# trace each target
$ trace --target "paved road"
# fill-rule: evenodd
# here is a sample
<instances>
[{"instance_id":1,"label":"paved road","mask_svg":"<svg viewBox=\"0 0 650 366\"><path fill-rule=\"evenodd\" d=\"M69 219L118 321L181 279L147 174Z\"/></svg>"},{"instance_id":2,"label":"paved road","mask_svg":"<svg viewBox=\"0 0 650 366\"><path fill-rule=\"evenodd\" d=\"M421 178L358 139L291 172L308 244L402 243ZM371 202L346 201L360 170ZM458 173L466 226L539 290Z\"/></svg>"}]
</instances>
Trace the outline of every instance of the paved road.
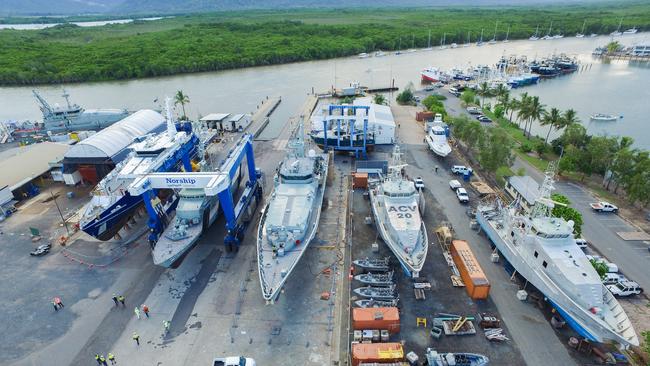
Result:
<instances>
[{"instance_id":1,"label":"paved road","mask_svg":"<svg viewBox=\"0 0 650 366\"><path fill-rule=\"evenodd\" d=\"M557 182L555 186L557 192L567 197L571 202L573 207L583 214L583 237L590 241L595 249L611 261L617 264L622 272L629 278L639 283L643 288L650 289L650 273L648 269L650 265L650 252L648 252L648 244L641 241L624 241L615 232L639 231L616 214L597 213L590 209L589 203L597 201L588 191L576 184L568 182ZM513 171L523 167L527 174L540 183L543 179L542 173L519 158L515 160Z\"/></svg>"}]
</instances>

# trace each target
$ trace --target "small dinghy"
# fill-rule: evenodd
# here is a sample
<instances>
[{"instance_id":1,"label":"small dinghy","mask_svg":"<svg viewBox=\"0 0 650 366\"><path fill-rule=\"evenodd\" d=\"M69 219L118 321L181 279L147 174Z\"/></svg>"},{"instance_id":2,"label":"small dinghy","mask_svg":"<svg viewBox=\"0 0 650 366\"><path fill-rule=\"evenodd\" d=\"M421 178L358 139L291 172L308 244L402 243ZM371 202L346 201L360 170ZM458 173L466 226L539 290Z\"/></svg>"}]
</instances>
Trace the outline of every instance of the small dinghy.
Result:
<instances>
[{"instance_id":1,"label":"small dinghy","mask_svg":"<svg viewBox=\"0 0 650 366\"><path fill-rule=\"evenodd\" d=\"M390 300L377 300L370 298L372 299L366 299L358 300L354 303L357 307L364 308L368 308L389 307L397 307L399 300L398 298Z\"/></svg>"},{"instance_id":2,"label":"small dinghy","mask_svg":"<svg viewBox=\"0 0 650 366\"><path fill-rule=\"evenodd\" d=\"M368 285L375 286L389 286L393 284L393 271L385 273L368 273L357 275L353 278L356 280Z\"/></svg>"},{"instance_id":3,"label":"small dinghy","mask_svg":"<svg viewBox=\"0 0 650 366\"><path fill-rule=\"evenodd\" d=\"M353 291L358 295L366 298L377 299L394 299L397 297L395 291L395 285L392 285L388 287L374 287L370 286L357 288Z\"/></svg>"},{"instance_id":4,"label":"small dinghy","mask_svg":"<svg viewBox=\"0 0 650 366\"><path fill-rule=\"evenodd\" d=\"M366 257L365 259L355 260L354 259L353 264L357 266L368 270L377 271L387 272L390 268L388 262L389 264L389 260L387 257L382 259L371 259Z\"/></svg>"},{"instance_id":5,"label":"small dinghy","mask_svg":"<svg viewBox=\"0 0 650 366\"><path fill-rule=\"evenodd\" d=\"M484 366L489 364L489 359L485 356L479 354L469 353L455 353L447 352L440 353L428 347L426 355L427 362L429 366Z\"/></svg>"}]
</instances>

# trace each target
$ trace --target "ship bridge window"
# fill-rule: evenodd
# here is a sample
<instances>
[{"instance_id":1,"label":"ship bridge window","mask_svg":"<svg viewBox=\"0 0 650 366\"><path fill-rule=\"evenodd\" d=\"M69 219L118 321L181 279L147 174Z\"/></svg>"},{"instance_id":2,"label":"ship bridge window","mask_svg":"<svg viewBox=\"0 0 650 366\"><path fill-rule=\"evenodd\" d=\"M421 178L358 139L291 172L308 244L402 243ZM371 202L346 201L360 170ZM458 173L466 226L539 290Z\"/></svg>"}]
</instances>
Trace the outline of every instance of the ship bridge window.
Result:
<instances>
[{"instance_id":1,"label":"ship bridge window","mask_svg":"<svg viewBox=\"0 0 650 366\"><path fill-rule=\"evenodd\" d=\"M538 253L536 250L534 253L534 257L537 258L538 257Z\"/></svg>"},{"instance_id":2,"label":"ship bridge window","mask_svg":"<svg viewBox=\"0 0 650 366\"><path fill-rule=\"evenodd\" d=\"M548 263L546 261L542 261L544 262L542 263L544 268L547 268Z\"/></svg>"},{"instance_id":3,"label":"ship bridge window","mask_svg":"<svg viewBox=\"0 0 650 366\"><path fill-rule=\"evenodd\" d=\"M310 174L306 175L299 175L301 176L295 175L281 175L283 180L290 181L299 181L308 180L313 176Z\"/></svg>"}]
</instances>

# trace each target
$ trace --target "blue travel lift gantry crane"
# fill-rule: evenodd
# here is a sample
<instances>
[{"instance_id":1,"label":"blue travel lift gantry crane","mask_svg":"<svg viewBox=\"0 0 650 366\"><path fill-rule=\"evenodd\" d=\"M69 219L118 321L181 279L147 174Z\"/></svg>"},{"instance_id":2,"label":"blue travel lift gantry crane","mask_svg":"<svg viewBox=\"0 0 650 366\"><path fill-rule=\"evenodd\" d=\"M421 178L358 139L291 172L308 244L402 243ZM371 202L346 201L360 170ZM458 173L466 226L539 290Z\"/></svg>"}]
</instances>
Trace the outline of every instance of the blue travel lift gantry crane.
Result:
<instances>
[{"instance_id":1,"label":"blue travel lift gantry crane","mask_svg":"<svg viewBox=\"0 0 650 366\"><path fill-rule=\"evenodd\" d=\"M218 195L221 208L225 216L227 233L224 241L227 251L238 248L243 237L243 233L254 209L251 205L261 201L262 196L261 171L256 169L252 144L253 136L249 134L244 134L241 139L229 153L222 167L226 171L204 172L161 172L146 174L136 179L129 188L129 193L133 195L142 195L149 216L148 225L150 229L149 241L155 242L163 231L166 225L164 213L161 206L155 198L154 189L203 188L207 197ZM232 180L237 178L244 156L247 162L248 179L244 190L238 202L234 203L233 193L230 188Z\"/></svg>"},{"instance_id":2,"label":"blue travel lift gantry crane","mask_svg":"<svg viewBox=\"0 0 650 366\"><path fill-rule=\"evenodd\" d=\"M338 151L354 151L356 159L361 154L365 160L367 156L367 140L368 120L369 106L355 105L335 105L333 104L328 106L328 115L323 120L323 130L324 136L323 147L323 151L327 152L329 148ZM361 146L355 146L354 141L356 135L355 130L357 118L361 117L357 115L357 110L363 110L363 131L362 129L363 140ZM327 131L332 120L336 120L336 145L333 146L328 144L328 140ZM349 144L342 143L341 138L341 121L347 121L347 128L349 131ZM340 109L340 116L332 113Z\"/></svg>"}]
</instances>

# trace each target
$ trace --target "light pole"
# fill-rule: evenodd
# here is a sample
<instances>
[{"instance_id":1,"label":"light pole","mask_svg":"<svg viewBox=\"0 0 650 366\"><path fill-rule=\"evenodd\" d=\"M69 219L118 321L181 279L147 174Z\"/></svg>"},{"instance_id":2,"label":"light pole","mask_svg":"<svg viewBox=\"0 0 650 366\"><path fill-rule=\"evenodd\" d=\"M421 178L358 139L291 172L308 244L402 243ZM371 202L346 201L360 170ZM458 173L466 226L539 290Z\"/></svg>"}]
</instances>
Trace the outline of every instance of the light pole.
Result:
<instances>
[{"instance_id":1,"label":"light pole","mask_svg":"<svg viewBox=\"0 0 650 366\"><path fill-rule=\"evenodd\" d=\"M68 236L70 235L66 220L64 218L61 211L55 196L53 194L51 190L50 193L50 194L52 198L59 213L65 228L68 235Z\"/></svg>"}]
</instances>

